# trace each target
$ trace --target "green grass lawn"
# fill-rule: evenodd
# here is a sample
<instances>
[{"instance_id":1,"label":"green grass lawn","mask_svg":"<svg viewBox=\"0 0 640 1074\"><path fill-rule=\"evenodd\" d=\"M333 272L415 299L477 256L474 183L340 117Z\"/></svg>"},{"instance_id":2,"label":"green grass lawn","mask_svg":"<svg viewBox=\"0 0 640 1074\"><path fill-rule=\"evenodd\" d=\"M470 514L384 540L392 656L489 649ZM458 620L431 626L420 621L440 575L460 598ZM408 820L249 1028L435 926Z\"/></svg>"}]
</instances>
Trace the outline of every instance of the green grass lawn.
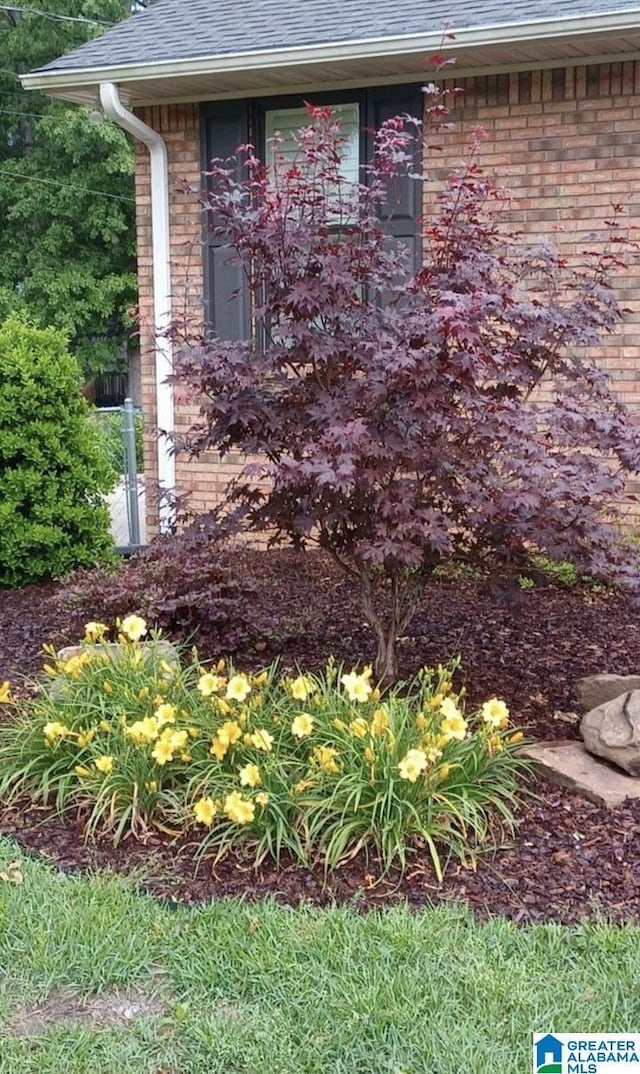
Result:
<instances>
[{"instance_id":1,"label":"green grass lawn","mask_svg":"<svg viewBox=\"0 0 640 1074\"><path fill-rule=\"evenodd\" d=\"M478 925L464 908L456 906L413 912L402 907L365 915L343 908L290 910L271 903L251 905L229 900L195 909L166 907L135 891L131 883L102 875L83 877L62 875L44 864L22 860L22 884L0 879L0 1074L260 1074L529 1074L532 1031L635 1032L640 1024L640 929L597 922L571 930L553 925L519 928L499 919ZM82 997L131 990L157 997L156 1011L123 1027L100 1027L61 1022L32 1037L19 1036L15 1027L29 1023L29 1011L60 993ZM10 842L0 840L0 874L20 856Z\"/></svg>"}]
</instances>

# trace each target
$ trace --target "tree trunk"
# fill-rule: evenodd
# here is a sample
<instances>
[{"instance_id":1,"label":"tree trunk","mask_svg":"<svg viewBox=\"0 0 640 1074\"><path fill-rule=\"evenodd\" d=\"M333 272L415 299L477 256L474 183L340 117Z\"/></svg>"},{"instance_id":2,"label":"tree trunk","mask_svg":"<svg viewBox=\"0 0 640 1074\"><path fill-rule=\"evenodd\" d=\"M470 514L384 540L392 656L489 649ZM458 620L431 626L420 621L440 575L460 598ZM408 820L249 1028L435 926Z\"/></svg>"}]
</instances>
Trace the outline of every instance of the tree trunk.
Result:
<instances>
[{"instance_id":1,"label":"tree trunk","mask_svg":"<svg viewBox=\"0 0 640 1074\"><path fill-rule=\"evenodd\" d=\"M378 635L378 645L374 668L374 676L377 682L385 686L391 686L398 678L398 670L395 633L381 631Z\"/></svg>"}]
</instances>

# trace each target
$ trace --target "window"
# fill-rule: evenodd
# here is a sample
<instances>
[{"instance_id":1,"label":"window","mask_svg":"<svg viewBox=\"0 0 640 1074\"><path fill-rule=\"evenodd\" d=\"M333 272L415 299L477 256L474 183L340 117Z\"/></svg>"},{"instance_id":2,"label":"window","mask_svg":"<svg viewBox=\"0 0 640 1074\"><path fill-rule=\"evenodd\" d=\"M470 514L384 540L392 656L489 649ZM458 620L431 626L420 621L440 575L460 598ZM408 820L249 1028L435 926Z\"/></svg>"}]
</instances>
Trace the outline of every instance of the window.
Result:
<instances>
[{"instance_id":1,"label":"window","mask_svg":"<svg viewBox=\"0 0 640 1074\"><path fill-rule=\"evenodd\" d=\"M370 158L374 131L389 117L404 113L419 115L422 108L421 87L397 85L331 93L311 91L286 98L227 100L204 104L202 110L202 167L204 172L213 158L229 158L239 145L253 142L260 157L264 157L269 138L279 129L283 138L282 151L295 155L294 133L310 121L303 106L304 98L316 105L330 105L341 118L345 137L344 175L356 181L360 178L360 166ZM225 238L213 237L205 221L203 236L205 295L208 322L216 333L227 339L247 339L251 334L251 306L242 273L230 257ZM398 190L388 211L383 207L380 220L391 241L403 242L410 250L417 266L420 255L421 184L407 177Z\"/></svg>"},{"instance_id":2,"label":"window","mask_svg":"<svg viewBox=\"0 0 640 1074\"><path fill-rule=\"evenodd\" d=\"M268 165L274 167L274 147L271 142L277 132L281 137L278 153L288 162L293 162L297 154L296 132L310 123L309 116L303 107L268 110L265 114L265 153ZM333 105L333 111L341 123L341 132L345 142L342 160L342 173L349 182L357 183L360 178L360 109L358 103Z\"/></svg>"}]
</instances>

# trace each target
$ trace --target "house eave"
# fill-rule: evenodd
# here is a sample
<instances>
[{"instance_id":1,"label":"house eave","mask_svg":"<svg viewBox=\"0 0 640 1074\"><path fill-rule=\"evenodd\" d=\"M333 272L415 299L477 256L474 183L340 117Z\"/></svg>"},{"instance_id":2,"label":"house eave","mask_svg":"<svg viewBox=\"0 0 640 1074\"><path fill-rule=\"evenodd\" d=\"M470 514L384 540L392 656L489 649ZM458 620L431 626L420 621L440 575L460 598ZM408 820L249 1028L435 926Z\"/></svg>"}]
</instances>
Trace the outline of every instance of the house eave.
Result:
<instances>
[{"instance_id":1,"label":"house eave","mask_svg":"<svg viewBox=\"0 0 640 1074\"><path fill-rule=\"evenodd\" d=\"M640 8L626 11L524 23L508 23L455 30L455 39L443 41L442 31L363 40L162 61L84 68L40 70L21 76L23 87L70 100L93 103L98 85L105 81L119 83L130 105L204 98L235 94L290 92L294 86L338 84L353 81L427 79L427 57L436 52L455 58L455 68L444 69L445 76L482 70L516 68L531 65L589 62L595 57L630 58L640 50Z\"/></svg>"}]
</instances>

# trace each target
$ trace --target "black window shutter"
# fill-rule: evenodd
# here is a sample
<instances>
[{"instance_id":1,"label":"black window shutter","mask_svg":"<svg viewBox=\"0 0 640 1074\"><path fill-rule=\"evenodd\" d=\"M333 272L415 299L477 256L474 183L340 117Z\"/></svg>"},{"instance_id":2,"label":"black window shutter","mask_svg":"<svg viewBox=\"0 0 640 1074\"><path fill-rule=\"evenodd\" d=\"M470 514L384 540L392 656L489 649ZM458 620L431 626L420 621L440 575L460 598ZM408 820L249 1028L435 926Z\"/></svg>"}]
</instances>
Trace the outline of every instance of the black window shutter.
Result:
<instances>
[{"instance_id":1,"label":"black window shutter","mask_svg":"<svg viewBox=\"0 0 640 1074\"><path fill-rule=\"evenodd\" d=\"M393 240L404 244L410 249L414 267L419 268L421 253L421 225L423 184L418 180L404 177L395 179L392 185L387 205L383 208L381 216L384 229ZM373 133L390 117L405 114L422 119L423 104L421 88L416 86L378 87L367 94L367 126L369 130L367 138L367 154L370 158L373 146ZM420 172L421 162L416 158L415 171Z\"/></svg>"},{"instance_id":2,"label":"black window shutter","mask_svg":"<svg viewBox=\"0 0 640 1074\"><path fill-rule=\"evenodd\" d=\"M233 340L247 339L250 335L250 304L248 290L242 269L234 262L233 253L222 237L214 238L211 233L211 213L204 213L204 277L206 304L206 317L212 331L221 338ZM202 117L203 168L206 172L213 158L225 159L234 155L238 147L247 143L249 139L249 112L248 103L243 101L230 101L204 105ZM241 177L240 166L237 178Z\"/></svg>"}]
</instances>

